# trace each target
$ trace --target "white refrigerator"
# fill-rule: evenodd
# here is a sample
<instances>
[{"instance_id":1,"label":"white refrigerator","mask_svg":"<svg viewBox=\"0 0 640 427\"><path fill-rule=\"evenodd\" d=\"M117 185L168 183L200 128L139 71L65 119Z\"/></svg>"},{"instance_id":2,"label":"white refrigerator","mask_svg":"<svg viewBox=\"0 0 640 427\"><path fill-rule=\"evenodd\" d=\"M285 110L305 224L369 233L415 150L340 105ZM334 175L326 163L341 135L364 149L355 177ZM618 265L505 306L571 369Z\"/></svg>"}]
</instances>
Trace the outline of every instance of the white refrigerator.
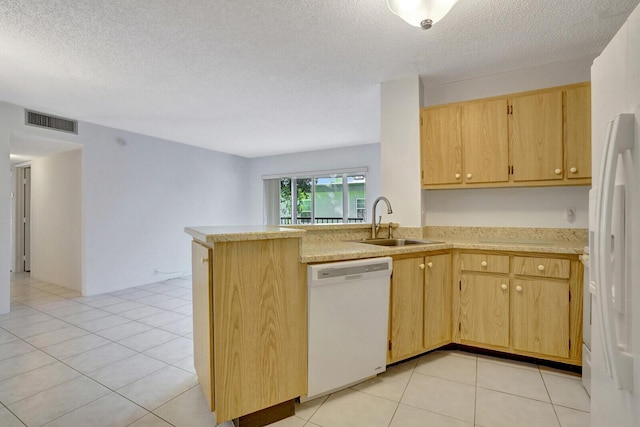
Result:
<instances>
[{"instance_id":1,"label":"white refrigerator","mask_svg":"<svg viewBox=\"0 0 640 427\"><path fill-rule=\"evenodd\" d=\"M591 340L592 375L591 380L591 427L640 427L640 5L592 65L591 71L592 85L592 187L590 195L590 278L589 289L593 296L593 322Z\"/></svg>"}]
</instances>

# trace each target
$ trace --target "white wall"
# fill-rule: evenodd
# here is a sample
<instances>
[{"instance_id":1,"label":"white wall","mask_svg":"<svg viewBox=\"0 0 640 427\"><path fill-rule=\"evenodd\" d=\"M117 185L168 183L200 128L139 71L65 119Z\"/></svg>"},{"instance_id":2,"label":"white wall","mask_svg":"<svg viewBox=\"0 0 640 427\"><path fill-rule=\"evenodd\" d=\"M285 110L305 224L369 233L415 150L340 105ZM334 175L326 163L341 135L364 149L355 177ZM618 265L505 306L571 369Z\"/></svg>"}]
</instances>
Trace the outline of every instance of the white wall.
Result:
<instances>
[{"instance_id":1,"label":"white wall","mask_svg":"<svg viewBox=\"0 0 640 427\"><path fill-rule=\"evenodd\" d=\"M31 277L70 288L82 292L82 188L81 184L82 174L81 164L82 156L81 150L75 150L51 156L35 159L31 163Z\"/></svg>"},{"instance_id":2,"label":"white wall","mask_svg":"<svg viewBox=\"0 0 640 427\"><path fill-rule=\"evenodd\" d=\"M556 187L554 188L523 188L485 189L438 190L429 191L426 199L426 210L425 223L429 225L450 226L522 227L559 228L588 228L588 195L589 187ZM564 211L569 207L576 208L575 222L567 222Z\"/></svg>"},{"instance_id":3,"label":"white wall","mask_svg":"<svg viewBox=\"0 0 640 427\"><path fill-rule=\"evenodd\" d=\"M420 141L419 110L421 99L422 85L417 75L403 79L381 83L381 161L382 193L390 199L394 212L392 220L403 226L421 226Z\"/></svg>"},{"instance_id":4,"label":"white wall","mask_svg":"<svg viewBox=\"0 0 640 427\"><path fill-rule=\"evenodd\" d=\"M246 177L249 166L248 159L83 122L79 122L79 136L25 126L23 108L13 105L0 103L0 173L9 174L8 136L12 132L44 138L51 138L82 144L82 190L83 208L82 249L84 262L83 293L87 295L97 294L158 281L176 275L153 275L154 269L190 273L190 237L183 232L184 226L226 224L244 224L248 222ZM0 207L0 242L0 273L0 279L0 301L8 308L9 276L9 256L8 183L7 179ZM124 145L118 144L119 137L124 141Z\"/></svg>"},{"instance_id":5,"label":"white wall","mask_svg":"<svg viewBox=\"0 0 640 427\"><path fill-rule=\"evenodd\" d=\"M423 224L428 225L506 226L521 227L549 227L588 228L588 187L559 187L555 188L485 189L463 190L423 190ZM581 82L590 80L590 68L593 57L571 61L554 63L530 68L431 87L424 81L425 88L423 104L427 106L467 100ZM577 213L574 223L565 222L565 211L567 207L576 207Z\"/></svg>"},{"instance_id":6,"label":"white wall","mask_svg":"<svg viewBox=\"0 0 640 427\"><path fill-rule=\"evenodd\" d=\"M185 226L209 225L234 225L246 223L246 171L248 167L248 159L95 125L84 124L80 129L85 142L83 151L85 287L83 292L89 295L161 280L177 275L153 275L154 268L164 272L191 272L190 238L183 230ZM118 137L125 141L125 145L117 144Z\"/></svg>"},{"instance_id":7,"label":"white wall","mask_svg":"<svg viewBox=\"0 0 640 427\"><path fill-rule=\"evenodd\" d=\"M10 244L11 240L10 221L10 185L11 181L10 176L10 170L9 149L10 141L9 124L16 118L11 114L15 112L7 105L0 102L0 176L5 178L0 179L0 314L9 312L10 306Z\"/></svg>"},{"instance_id":8,"label":"white wall","mask_svg":"<svg viewBox=\"0 0 640 427\"><path fill-rule=\"evenodd\" d=\"M424 90L423 107L488 97L569 84L581 82L590 81L590 67L596 55L587 57L570 61L550 63L539 66L470 79L462 81L434 86L430 86L427 79L423 79Z\"/></svg>"},{"instance_id":9,"label":"white wall","mask_svg":"<svg viewBox=\"0 0 640 427\"><path fill-rule=\"evenodd\" d=\"M370 204L380 195L381 182L380 167L380 144L369 144L364 145L272 156L259 157L250 159L250 170L248 184L251 190L247 201L250 213L249 224L263 224L263 212L264 200L262 176L280 174L284 176L291 173L310 171L317 171L337 169L344 169L367 166L366 183L367 213L371 208ZM389 220L397 221L389 216ZM371 218L369 212L366 217Z\"/></svg>"}]
</instances>

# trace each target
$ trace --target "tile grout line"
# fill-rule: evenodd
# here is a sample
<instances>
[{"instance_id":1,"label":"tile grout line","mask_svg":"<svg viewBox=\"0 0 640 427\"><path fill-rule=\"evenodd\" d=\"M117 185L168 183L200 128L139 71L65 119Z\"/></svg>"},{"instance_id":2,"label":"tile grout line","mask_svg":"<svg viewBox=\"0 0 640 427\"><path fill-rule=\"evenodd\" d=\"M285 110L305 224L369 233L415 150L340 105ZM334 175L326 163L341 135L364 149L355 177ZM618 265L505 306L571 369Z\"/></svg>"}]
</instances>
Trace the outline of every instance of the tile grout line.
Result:
<instances>
[{"instance_id":1,"label":"tile grout line","mask_svg":"<svg viewBox=\"0 0 640 427\"><path fill-rule=\"evenodd\" d=\"M108 390L109 392L104 395L84 404L77 408L73 409L73 410L54 419L47 421L47 423L54 421L56 419L60 418L81 408L92 403L101 398L111 393L117 394L119 396L125 399L146 411L148 413L133 422L134 423L145 416L154 412L148 410L119 393L118 391L111 388L90 376L90 373L84 373L80 371L72 366L68 364L63 360L47 352L43 349L33 345L22 338L16 335L9 331L6 332L16 337L16 340L19 340L31 346L35 349L24 354L13 356L18 357L28 353L34 352L38 350L52 358L54 361L49 364L44 365L40 367L29 370L5 379L13 378L18 375L29 372L54 363L58 362L66 366L79 374L79 376L70 379L61 383L37 392L18 401L12 403L12 404L17 403L23 400L38 394L56 387L82 377L85 377ZM64 320L50 314L35 307L30 306L25 304L21 304L28 308L51 317L55 319L61 320L71 326L73 326L88 332L88 334L82 336L92 335L97 336L104 339L108 341L122 346L135 352L136 354L130 356L130 357L119 360L97 369L93 372L103 368L122 361L140 354L157 360L165 365L164 367L154 371L121 387L125 387L134 382L151 375L161 369L168 367L172 367L178 369L191 375L195 375L191 372L183 369L171 363L166 362L145 354L134 349L131 349L113 340L101 336L96 333L101 331L93 332L85 329L77 325L72 324ZM69 356L68 358L77 356L105 346L109 344L105 344L100 346L99 346L74 355ZM107 312L105 310L100 310L104 307L94 307L79 301L73 301L79 304L85 305L94 309L103 311ZM176 340L179 338L184 338L184 336L170 332L169 330L165 332L171 333L177 337L169 342ZM146 325L153 329L159 330L166 331L160 327L165 325L158 326ZM161 417L154 413L154 415L171 425L173 425ZM53 344L51 345L56 345L65 342L75 338L71 338L71 339L62 341L59 343ZM187 392L186 391L176 396L168 401L170 401L183 394ZM185 300L177 297L168 296L168 298ZM72 298L60 297L63 300L72 300ZM21 423L22 420L10 411ZM66 326L62 327L56 330L62 329L68 327ZM171 311L169 310L161 309L157 309L165 311ZM138 321L136 320L128 319L128 321ZM3 404L3 406L10 410L7 406ZM113 314L108 312L107 311L108 315L103 317ZM190 387L187 391L191 390L193 387ZM142 303L140 304L151 306L147 304ZM182 315L186 318L190 316ZM40 335L41 334L36 334L32 336ZM158 345L166 344L167 343L162 343ZM55 330L47 332L55 332ZM195 387L198 385L197 384L193 386ZM57 294L51 294L57 296ZM158 346L156 346L150 348L154 348ZM37 323L42 323L40 322L34 322ZM25 286L30 286L29 284ZM46 290L42 292L47 292ZM159 292L155 294L160 294ZM184 300L188 303L190 302ZM104 329L109 329L108 327ZM28 336L24 338L29 338ZM181 358L178 362L182 360ZM167 403L166 401L163 405ZM81 337L76 337L77 338Z\"/></svg>"},{"instance_id":2,"label":"tile grout line","mask_svg":"<svg viewBox=\"0 0 640 427\"><path fill-rule=\"evenodd\" d=\"M478 375L479 365L480 367L479 359L476 354L476 362L475 377L474 398L474 414L473 425L476 426L477 422L477 417L478 395Z\"/></svg>"},{"instance_id":3,"label":"tile grout line","mask_svg":"<svg viewBox=\"0 0 640 427\"><path fill-rule=\"evenodd\" d=\"M389 422L389 427L391 426L396 415L400 405L413 376L418 365L418 364L417 360L415 365L411 370L411 374L408 379L398 401L392 417L391 418Z\"/></svg>"},{"instance_id":4,"label":"tile grout line","mask_svg":"<svg viewBox=\"0 0 640 427\"><path fill-rule=\"evenodd\" d=\"M561 427L561 422L557 412L555 404L554 404L549 392L547 384L541 371L539 366L538 365L538 370L539 374L541 377L550 402L552 407L559 427Z\"/></svg>"},{"instance_id":5,"label":"tile grout line","mask_svg":"<svg viewBox=\"0 0 640 427\"><path fill-rule=\"evenodd\" d=\"M7 406L3 404L3 407L10 413L22 424L27 427L28 427L26 423L20 418Z\"/></svg>"}]
</instances>

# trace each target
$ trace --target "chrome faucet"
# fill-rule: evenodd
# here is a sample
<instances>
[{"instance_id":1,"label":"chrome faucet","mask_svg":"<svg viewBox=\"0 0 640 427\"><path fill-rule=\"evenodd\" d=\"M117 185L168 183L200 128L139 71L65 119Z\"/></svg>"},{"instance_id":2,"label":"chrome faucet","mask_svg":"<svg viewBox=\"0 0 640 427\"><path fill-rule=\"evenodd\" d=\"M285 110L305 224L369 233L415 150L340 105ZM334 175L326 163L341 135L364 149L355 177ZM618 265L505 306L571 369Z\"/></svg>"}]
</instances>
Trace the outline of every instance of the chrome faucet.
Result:
<instances>
[{"instance_id":1,"label":"chrome faucet","mask_svg":"<svg viewBox=\"0 0 640 427\"><path fill-rule=\"evenodd\" d=\"M376 209L378 202L383 201L387 204L387 214L392 214L393 213L391 205L388 199L384 196L380 196L374 201L372 209L372 220L371 235L371 239L375 239L377 237L377 233L380 227L381 220L382 216L380 215L377 224L376 221Z\"/></svg>"}]
</instances>

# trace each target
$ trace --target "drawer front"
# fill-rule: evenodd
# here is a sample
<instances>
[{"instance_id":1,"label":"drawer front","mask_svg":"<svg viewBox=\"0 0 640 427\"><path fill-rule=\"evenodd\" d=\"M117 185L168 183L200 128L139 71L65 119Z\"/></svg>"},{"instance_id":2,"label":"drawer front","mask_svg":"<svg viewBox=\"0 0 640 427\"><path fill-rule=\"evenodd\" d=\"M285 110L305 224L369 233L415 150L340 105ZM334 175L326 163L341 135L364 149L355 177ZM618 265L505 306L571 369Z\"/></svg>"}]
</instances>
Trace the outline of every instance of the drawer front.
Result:
<instances>
[{"instance_id":1,"label":"drawer front","mask_svg":"<svg viewBox=\"0 0 640 427\"><path fill-rule=\"evenodd\" d=\"M527 257L519 257L514 257L513 272L515 274L541 277L558 278L569 278L570 274L570 261L566 259L543 258Z\"/></svg>"},{"instance_id":2,"label":"drawer front","mask_svg":"<svg viewBox=\"0 0 640 427\"><path fill-rule=\"evenodd\" d=\"M490 272L493 273L502 273L509 274L509 256L504 255L462 253L460 257L460 269L466 271Z\"/></svg>"}]
</instances>

